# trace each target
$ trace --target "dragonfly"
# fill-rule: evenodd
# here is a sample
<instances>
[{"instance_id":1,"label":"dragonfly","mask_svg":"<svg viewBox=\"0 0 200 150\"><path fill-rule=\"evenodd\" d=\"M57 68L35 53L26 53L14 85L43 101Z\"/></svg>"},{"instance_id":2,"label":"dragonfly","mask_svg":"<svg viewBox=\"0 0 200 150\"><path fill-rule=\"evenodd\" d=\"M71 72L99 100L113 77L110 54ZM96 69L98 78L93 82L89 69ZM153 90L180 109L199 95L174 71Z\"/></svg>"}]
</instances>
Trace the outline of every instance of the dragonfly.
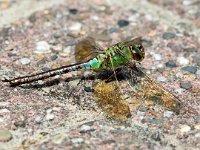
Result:
<instances>
[{"instance_id":1,"label":"dragonfly","mask_svg":"<svg viewBox=\"0 0 200 150\"><path fill-rule=\"evenodd\" d=\"M129 81L128 82L127 86L131 87L129 91L130 95L137 100L144 101L150 101L158 103L162 105L166 108L172 110L176 112L180 110L181 104L180 100L172 93L159 84L154 80L149 77L143 70L140 63L145 57L145 52L141 37L135 38L129 41L125 41L115 44L104 50L98 46L93 38L89 37L79 42L76 46L76 52L75 56L79 63L63 66L51 70L11 79L5 79L4 81L9 83L12 87L30 83L35 81L42 80L59 75L69 73L75 71L84 71L89 70L98 73L105 72L103 73L111 72L105 82L100 82L94 86L94 93L98 100L98 103L109 112L113 117L116 114L124 115L126 116L130 115L130 109L123 96L123 90L128 88L122 88L119 82L118 76L122 75L125 81ZM113 77L117 81L115 82L111 81Z\"/></svg>"}]
</instances>

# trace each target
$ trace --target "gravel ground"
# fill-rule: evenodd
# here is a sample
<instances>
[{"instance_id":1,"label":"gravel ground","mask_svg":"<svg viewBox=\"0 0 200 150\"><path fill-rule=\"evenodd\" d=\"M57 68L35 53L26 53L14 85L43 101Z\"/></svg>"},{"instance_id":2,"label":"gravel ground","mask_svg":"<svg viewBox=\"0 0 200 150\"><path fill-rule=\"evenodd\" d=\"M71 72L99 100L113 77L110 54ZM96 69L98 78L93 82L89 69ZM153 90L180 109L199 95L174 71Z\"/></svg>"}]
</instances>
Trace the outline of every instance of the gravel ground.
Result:
<instances>
[{"instance_id":1,"label":"gravel ground","mask_svg":"<svg viewBox=\"0 0 200 150\"><path fill-rule=\"evenodd\" d=\"M143 38L146 54L142 64L148 74L159 83L179 97L183 106L180 110L178 114L159 105L153 106L147 104L138 109L130 105L131 117L125 121L120 121L110 118L98 105L94 100L91 92L85 92L81 83L79 91L77 88L78 80L67 82L63 80L58 84L51 86L36 87L34 88L29 86L21 87L9 87L9 85L0 81L0 149L200 149L200 115L199 117L200 109L200 52L199 7L199 2L190 0L174 1L170 0L128 1L106 0L108 1L88 0L77 1L71 0L57 2L57 5L50 4L46 5L45 1L39 1L31 0L30 2L36 3L42 9L24 10L26 13L20 15L15 19L11 19L0 24L2 27L0 31L0 79L7 77L11 78L58 67L64 65L70 64L75 62L74 51L75 44L82 39L92 35L97 40L98 44L105 48L124 39L129 39L140 36ZM8 5L2 5L3 1L0 3L4 13L9 10L16 9L18 4L23 9L24 2L10 0ZM63 79L74 74L70 74L59 77ZM69 99L70 90L72 94ZM89 84L83 80L84 84ZM39 84L44 83L40 80ZM5 14L2 17L6 18Z\"/></svg>"}]
</instances>

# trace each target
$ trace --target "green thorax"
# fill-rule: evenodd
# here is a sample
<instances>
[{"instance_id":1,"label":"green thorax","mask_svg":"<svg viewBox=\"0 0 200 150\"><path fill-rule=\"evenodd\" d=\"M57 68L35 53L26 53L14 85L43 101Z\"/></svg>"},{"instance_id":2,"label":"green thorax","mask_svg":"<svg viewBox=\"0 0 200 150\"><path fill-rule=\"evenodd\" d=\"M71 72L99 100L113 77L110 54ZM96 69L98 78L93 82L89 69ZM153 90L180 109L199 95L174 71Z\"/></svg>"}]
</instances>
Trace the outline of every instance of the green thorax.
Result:
<instances>
[{"instance_id":1,"label":"green thorax","mask_svg":"<svg viewBox=\"0 0 200 150\"><path fill-rule=\"evenodd\" d=\"M106 50L105 51L103 54L99 54L93 59L89 61L89 63L91 67L91 69L96 71L110 69L115 69L123 65L125 65L129 63L131 58L132 58L132 53L130 49L130 48L118 43L119 44L114 45Z\"/></svg>"}]
</instances>

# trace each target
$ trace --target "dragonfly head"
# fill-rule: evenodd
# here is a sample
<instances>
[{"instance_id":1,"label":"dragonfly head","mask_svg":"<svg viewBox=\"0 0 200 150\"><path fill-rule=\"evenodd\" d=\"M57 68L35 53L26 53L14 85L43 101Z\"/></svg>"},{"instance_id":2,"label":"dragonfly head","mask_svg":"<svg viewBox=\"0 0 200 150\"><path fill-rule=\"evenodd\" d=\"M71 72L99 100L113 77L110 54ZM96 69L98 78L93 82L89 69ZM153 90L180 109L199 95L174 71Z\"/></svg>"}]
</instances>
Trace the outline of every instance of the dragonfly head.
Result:
<instances>
[{"instance_id":1,"label":"dragonfly head","mask_svg":"<svg viewBox=\"0 0 200 150\"><path fill-rule=\"evenodd\" d=\"M143 48L142 44L132 44L134 45L130 45L129 48L131 50L132 54L132 58L137 61L142 61L144 58L145 54L144 47Z\"/></svg>"},{"instance_id":2,"label":"dragonfly head","mask_svg":"<svg viewBox=\"0 0 200 150\"><path fill-rule=\"evenodd\" d=\"M133 40L124 42L124 45L131 51L132 55L132 59L136 61L142 61L144 59L145 53L144 48L142 44L142 40L141 37L138 37L134 39Z\"/></svg>"}]
</instances>

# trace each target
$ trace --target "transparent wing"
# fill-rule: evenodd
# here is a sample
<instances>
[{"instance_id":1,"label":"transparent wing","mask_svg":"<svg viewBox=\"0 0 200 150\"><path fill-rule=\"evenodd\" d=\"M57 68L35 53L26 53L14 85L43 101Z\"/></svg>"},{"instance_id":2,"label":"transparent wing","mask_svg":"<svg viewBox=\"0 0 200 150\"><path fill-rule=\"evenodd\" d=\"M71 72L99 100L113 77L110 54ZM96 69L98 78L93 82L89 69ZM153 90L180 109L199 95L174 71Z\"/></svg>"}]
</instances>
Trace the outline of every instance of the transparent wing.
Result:
<instances>
[{"instance_id":1,"label":"transparent wing","mask_svg":"<svg viewBox=\"0 0 200 150\"><path fill-rule=\"evenodd\" d=\"M88 37L84 39L77 43L75 47L75 58L77 63L85 62L93 58L101 51L102 51L102 47L101 49L96 43L93 37Z\"/></svg>"},{"instance_id":2,"label":"transparent wing","mask_svg":"<svg viewBox=\"0 0 200 150\"><path fill-rule=\"evenodd\" d=\"M149 77L141 68L138 64L134 64L134 67L128 69L128 76L129 86L131 86L133 92L133 96L135 100L139 100L148 105L161 105L167 109L171 110L178 113L180 110L181 106L181 102L175 95L165 88L160 84L159 84L154 80ZM127 79L127 74L126 77Z\"/></svg>"}]
</instances>

